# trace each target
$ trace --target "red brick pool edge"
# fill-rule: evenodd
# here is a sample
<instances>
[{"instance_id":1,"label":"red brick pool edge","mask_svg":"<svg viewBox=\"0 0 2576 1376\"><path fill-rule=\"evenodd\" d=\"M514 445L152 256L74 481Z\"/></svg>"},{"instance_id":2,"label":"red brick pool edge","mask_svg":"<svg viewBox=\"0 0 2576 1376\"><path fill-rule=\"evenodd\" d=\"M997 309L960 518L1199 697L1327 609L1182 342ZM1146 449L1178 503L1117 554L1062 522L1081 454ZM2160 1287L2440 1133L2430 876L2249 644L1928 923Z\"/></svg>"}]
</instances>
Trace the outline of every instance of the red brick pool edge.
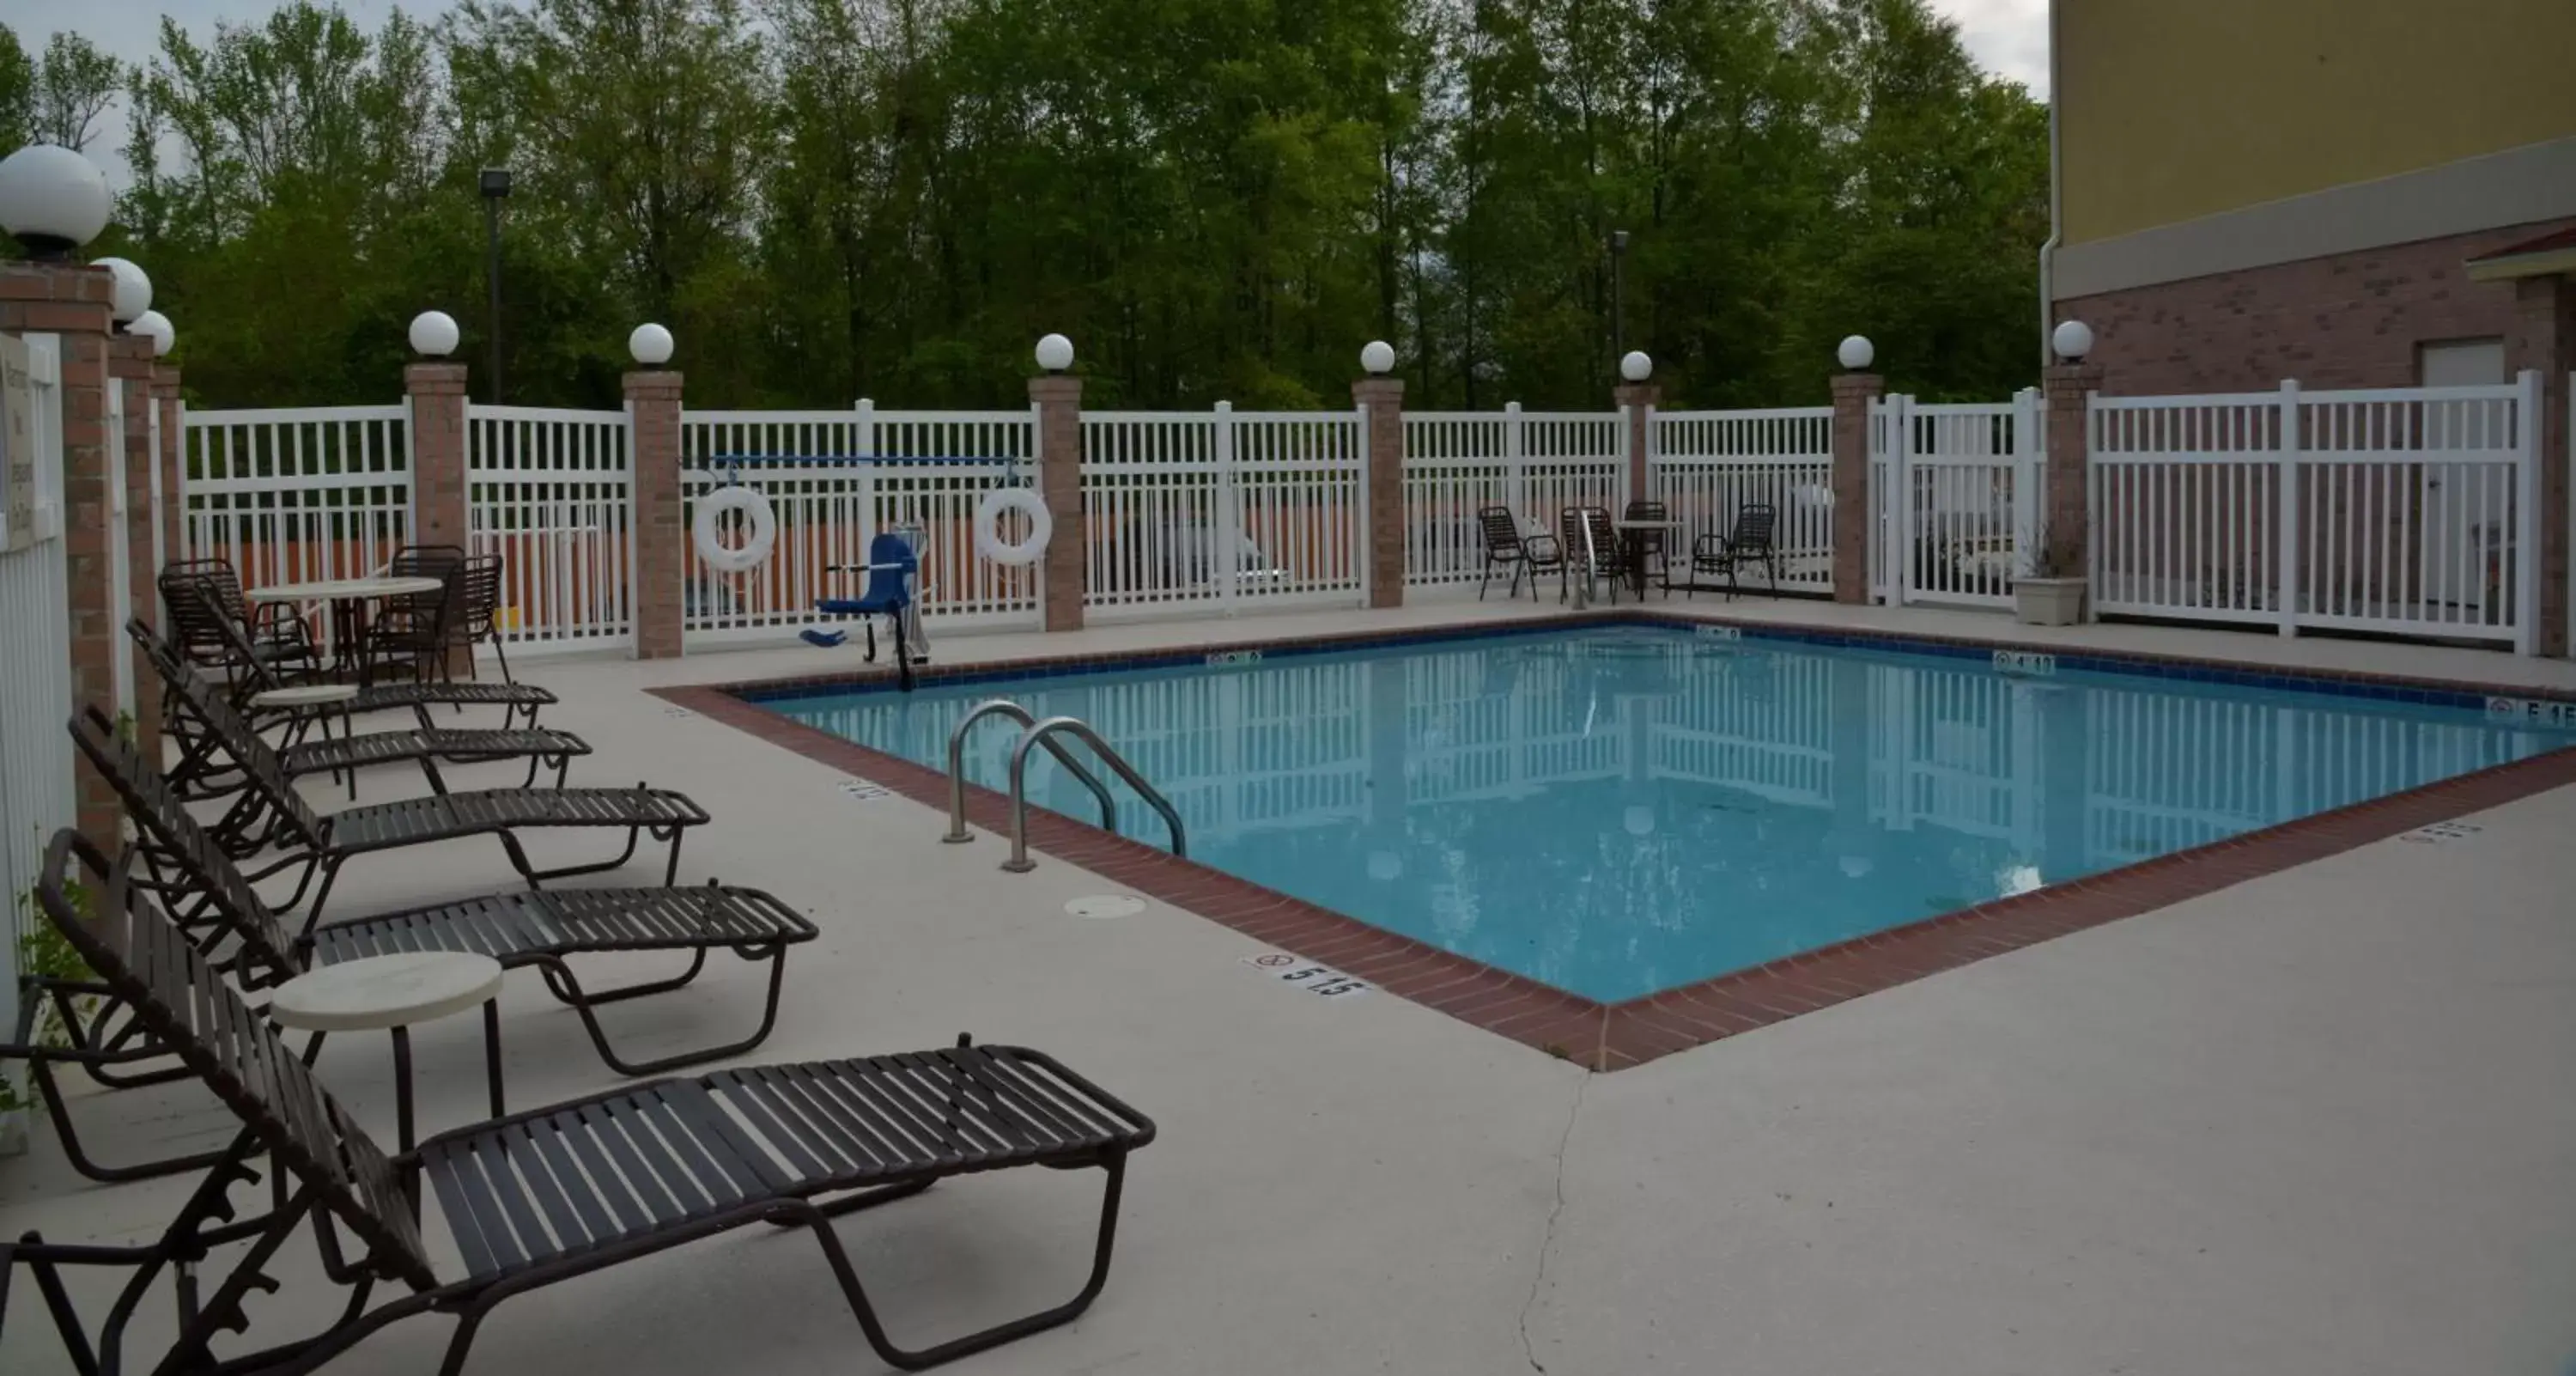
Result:
<instances>
[{"instance_id":1,"label":"red brick pool edge","mask_svg":"<svg viewBox=\"0 0 2576 1376\"><path fill-rule=\"evenodd\" d=\"M1924 920L1637 999L1605 1005L1448 952L1033 805L1027 822L1032 849L1273 945L1369 981L1383 991L1603 1073L1619 1070L2068 934L2148 912L2368 844L2576 782L2576 747L2461 776ZM939 771L796 722L735 695L736 690L782 686L774 683L648 689L661 699L945 811L948 781ZM989 834L1008 831L1007 799L997 791L969 785L967 820Z\"/></svg>"}]
</instances>

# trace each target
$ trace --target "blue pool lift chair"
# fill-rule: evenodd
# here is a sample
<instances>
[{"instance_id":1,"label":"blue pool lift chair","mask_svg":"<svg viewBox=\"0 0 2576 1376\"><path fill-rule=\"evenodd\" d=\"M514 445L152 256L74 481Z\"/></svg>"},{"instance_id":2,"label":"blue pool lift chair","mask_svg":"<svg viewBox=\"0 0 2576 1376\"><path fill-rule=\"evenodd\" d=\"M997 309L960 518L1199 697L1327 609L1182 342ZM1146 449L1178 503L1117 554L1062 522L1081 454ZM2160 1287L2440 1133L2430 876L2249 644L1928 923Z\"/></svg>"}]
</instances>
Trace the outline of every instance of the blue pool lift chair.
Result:
<instances>
[{"instance_id":1,"label":"blue pool lift chair","mask_svg":"<svg viewBox=\"0 0 2576 1376\"><path fill-rule=\"evenodd\" d=\"M887 617L893 628L894 653L901 690L913 689L912 658L906 639L906 612L911 603L914 578L918 571L918 559L910 543L899 533L885 532L872 537L868 562L863 565L827 565L827 572L865 572L866 580L860 598L820 598L815 609L827 615ZM872 623L867 627L868 657L874 658L874 631Z\"/></svg>"}]
</instances>

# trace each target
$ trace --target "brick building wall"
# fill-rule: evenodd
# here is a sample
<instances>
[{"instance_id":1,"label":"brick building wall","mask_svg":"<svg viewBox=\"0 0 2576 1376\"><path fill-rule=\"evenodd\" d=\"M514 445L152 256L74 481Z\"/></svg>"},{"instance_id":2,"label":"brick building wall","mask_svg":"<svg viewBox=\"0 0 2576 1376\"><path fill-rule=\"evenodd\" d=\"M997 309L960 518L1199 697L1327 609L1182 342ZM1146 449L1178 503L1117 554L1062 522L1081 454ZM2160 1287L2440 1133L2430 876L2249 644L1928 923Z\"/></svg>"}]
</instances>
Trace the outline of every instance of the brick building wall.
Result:
<instances>
[{"instance_id":1,"label":"brick building wall","mask_svg":"<svg viewBox=\"0 0 2576 1376\"><path fill-rule=\"evenodd\" d=\"M2465 261L2576 223L2562 220L2409 243L2062 300L2053 304L2057 319L2082 319L2098 339L2092 360L2104 368L2106 394L2125 395L2261 391L2293 378L2311 390L2416 386L2418 344L2480 338L2514 339L2518 307L2513 283L2472 283L2463 272ZM2507 373L2525 365L2508 347Z\"/></svg>"}]
</instances>

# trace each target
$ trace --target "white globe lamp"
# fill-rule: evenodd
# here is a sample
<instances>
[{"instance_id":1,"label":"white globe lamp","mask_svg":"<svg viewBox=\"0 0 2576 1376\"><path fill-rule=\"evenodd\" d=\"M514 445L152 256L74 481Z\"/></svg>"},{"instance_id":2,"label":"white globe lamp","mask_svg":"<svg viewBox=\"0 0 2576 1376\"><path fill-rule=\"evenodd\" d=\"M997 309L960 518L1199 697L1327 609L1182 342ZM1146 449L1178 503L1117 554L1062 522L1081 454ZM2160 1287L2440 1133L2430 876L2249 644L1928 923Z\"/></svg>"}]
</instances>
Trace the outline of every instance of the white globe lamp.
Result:
<instances>
[{"instance_id":1,"label":"white globe lamp","mask_svg":"<svg viewBox=\"0 0 2576 1376\"><path fill-rule=\"evenodd\" d=\"M658 368L667 364L674 355L675 341L670 331L655 322L639 326L629 334L628 345L630 354L637 363L648 368Z\"/></svg>"},{"instance_id":2,"label":"white globe lamp","mask_svg":"<svg viewBox=\"0 0 2576 1376\"><path fill-rule=\"evenodd\" d=\"M119 327L129 327L150 308L153 292L152 282L140 267L129 260L114 256L93 260L91 267L107 269L114 278L111 312L112 319Z\"/></svg>"},{"instance_id":3,"label":"white globe lamp","mask_svg":"<svg viewBox=\"0 0 2576 1376\"><path fill-rule=\"evenodd\" d=\"M1049 333L1040 339L1035 348L1035 359L1041 368L1050 373L1060 373L1071 367L1074 360L1074 348L1070 339L1059 333Z\"/></svg>"},{"instance_id":4,"label":"white globe lamp","mask_svg":"<svg viewBox=\"0 0 2576 1376\"><path fill-rule=\"evenodd\" d=\"M1843 368L1850 371L1859 371L1867 368L1874 362L1874 344L1864 336L1854 335L1842 339L1837 349L1837 358Z\"/></svg>"},{"instance_id":5,"label":"white globe lamp","mask_svg":"<svg viewBox=\"0 0 2576 1376\"><path fill-rule=\"evenodd\" d=\"M1621 376L1630 383L1643 383L1651 376L1653 367L1651 358L1643 351L1630 351L1623 356L1619 364Z\"/></svg>"},{"instance_id":6,"label":"white globe lamp","mask_svg":"<svg viewBox=\"0 0 2576 1376\"><path fill-rule=\"evenodd\" d=\"M2095 337L2090 327L2078 320L2070 320L2059 323L2052 335L2052 347L2057 356L2068 362L2079 362L2091 352Z\"/></svg>"},{"instance_id":7,"label":"white globe lamp","mask_svg":"<svg viewBox=\"0 0 2576 1376\"><path fill-rule=\"evenodd\" d=\"M1371 375L1383 375L1389 373L1395 365L1396 359L1395 352L1389 343L1380 340L1367 343L1361 352L1360 359L1363 369Z\"/></svg>"},{"instance_id":8,"label":"white globe lamp","mask_svg":"<svg viewBox=\"0 0 2576 1376\"><path fill-rule=\"evenodd\" d=\"M425 357L442 358L452 354L460 341L460 330L453 318L443 312L433 310L421 313L410 323L407 339L415 352Z\"/></svg>"},{"instance_id":9,"label":"white globe lamp","mask_svg":"<svg viewBox=\"0 0 2576 1376\"><path fill-rule=\"evenodd\" d=\"M156 310L146 310L129 327L130 333L151 339L153 356L158 357L168 355L175 342L175 329L171 322L163 313Z\"/></svg>"},{"instance_id":10,"label":"white globe lamp","mask_svg":"<svg viewBox=\"0 0 2576 1376\"><path fill-rule=\"evenodd\" d=\"M112 196L104 172L79 153L57 145L31 144L0 160L0 227L16 238L40 261L64 261L104 230L112 210Z\"/></svg>"}]
</instances>

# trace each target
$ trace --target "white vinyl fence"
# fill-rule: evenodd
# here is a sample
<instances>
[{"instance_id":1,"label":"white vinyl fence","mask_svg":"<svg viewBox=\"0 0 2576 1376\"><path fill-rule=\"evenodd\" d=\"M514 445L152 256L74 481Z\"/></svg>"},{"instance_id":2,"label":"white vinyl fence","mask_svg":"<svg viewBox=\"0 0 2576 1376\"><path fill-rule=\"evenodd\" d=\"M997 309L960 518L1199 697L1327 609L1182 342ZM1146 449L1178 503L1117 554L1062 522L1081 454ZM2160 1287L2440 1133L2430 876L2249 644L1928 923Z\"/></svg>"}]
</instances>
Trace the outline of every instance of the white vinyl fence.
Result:
<instances>
[{"instance_id":1,"label":"white vinyl fence","mask_svg":"<svg viewBox=\"0 0 2576 1376\"><path fill-rule=\"evenodd\" d=\"M1872 561L1874 594L1882 601L1901 605L1921 603L2000 607L2011 604L2014 576L2027 571L2045 537L2040 520L2044 492L2043 417L2038 392L2028 389L2004 403L1927 404L1898 393L1872 403L1871 508L1879 516Z\"/></svg>"},{"instance_id":2,"label":"white vinyl fence","mask_svg":"<svg viewBox=\"0 0 2576 1376\"><path fill-rule=\"evenodd\" d=\"M1484 544L1478 513L1485 507L1507 507L1527 532L1556 531L1563 509L1582 505L1620 509L1628 497L1623 413L1528 413L1514 403L1502 413L1406 412L1403 481L1407 586L1478 582L1484 571Z\"/></svg>"},{"instance_id":3,"label":"white vinyl fence","mask_svg":"<svg viewBox=\"0 0 2576 1376\"><path fill-rule=\"evenodd\" d=\"M1671 539L1671 557L1679 565L1702 535L1728 535L1746 506L1768 505L1776 513L1773 539L1781 588L1830 594L1833 578L1832 407L1722 412L1658 412L1651 418L1648 474L1651 498L1665 502L1671 518L1681 524Z\"/></svg>"},{"instance_id":4,"label":"white vinyl fence","mask_svg":"<svg viewBox=\"0 0 2576 1376\"><path fill-rule=\"evenodd\" d=\"M2268 624L2291 636L2303 628L2329 628L2505 642L2528 654L2537 647L2539 375L2527 372L2511 385L2481 387L2305 393L2293 382L2267 394L2095 399L2091 402L2093 598L2102 613Z\"/></svg>"},{"instance_id":5,"label":"white vinyl fence","mask_svg":"<svg viewBox=\"0 0 2576 1376\"><path fill-rule=\"evenodd\" d=\"M22 472L30 501L19 511L0 514L0 626L7 627L8 651L0 654L0 884L9 907L8 944L0 963L0 1026L16 1026L20 940L40 918L27 902L38 876L44 849L54 832L76 821L72 745L64 727L72 713L66 547L64 528L62 428L58 340L48 334L19 339L0 337L0 384L6 385L12 430L0 438L0 461Z\"/></svg>"},{"instance_id":6,"label":"white vinyl fence","mask_svg":"<svg viewBox=\"0 0 2576 1376\"><path fill-rule=\"evenodd\" d=\"M1238 413L1222 402L1209 414L1087 412L1081 417L1086 605L1111 620L1123 615L1231 613L1249 608L1356 604L1364 598L1366 535L1363 519L1362 422L1358 412Z\"/></svg>"},{"instance_id":7,"label":"white vinyl fence","mask_svg":"<svg viewBox=\"0 0 2576 1376\"><path fill-rule=\"evenodd\" d=\"M1035 479L1035 416L1033 411L880 413L864 400L849 411L683 412L683 537L692 539L684 585L684 644L691 647L778 638L815 621L817 598L859 596L864 577L830 572L829 565L864 564L869 541L879 532L905 526L925 541L918 592L924 618L955 627L1035 627L1039 622L1037 569L1001 566L974 553L975 507L993 489ZM693 532L697 497L734 477L761 490L777 519L772 556L755 568L735 575L711 569L695 552Z\"/></svg>"},{"instance_id":8,"label":"white vinyl fence","mask_svg":"<svg viewBox=\"0 0 2576 1376\"><path fill-rule=\"evenodd\" d=\"M469 553L501 556L503 583L494 618L495 635L510 650L552 651L632 646L634 633L631 429L627 413L473 405L465 408Z\"/></svg>"},{"instance_id":9,"label":"white vinyl fence","mask_svg":"<svg viewBox=\"0 0 2576 1376\"><path fill-rule=\"evenodd\" d=\"M408 405L187 412L185 418L183 458L184 557L228 559L248 587L364 576L381 569L410 537L412 504L409 410Z\"/></svg>"}]
</instances>

